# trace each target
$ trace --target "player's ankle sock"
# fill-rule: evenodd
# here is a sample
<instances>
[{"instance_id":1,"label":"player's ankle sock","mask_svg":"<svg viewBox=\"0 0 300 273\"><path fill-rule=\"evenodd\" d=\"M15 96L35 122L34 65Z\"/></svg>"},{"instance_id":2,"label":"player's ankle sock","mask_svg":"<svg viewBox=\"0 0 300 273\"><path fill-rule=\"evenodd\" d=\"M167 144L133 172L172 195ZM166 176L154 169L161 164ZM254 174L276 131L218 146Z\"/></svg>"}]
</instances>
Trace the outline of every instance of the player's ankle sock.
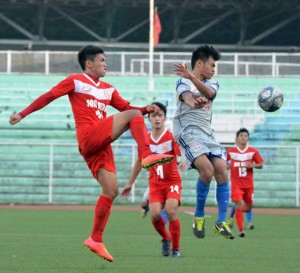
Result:
<instances>
[{"instance_id":1,"label":"player's ankle sock","mask_svg":"<svg viewBox=\"0 0 300 273\"><path fill-rule=\"evenodd\" d=\"M226 183L219 184L217 185L216 196L217 201L218 205L218 217L217 222L225 222L226 220L226 216L228 208L229 200L229 186L228 182L224 182Z\"/></svg>"},{"instance_id":2,"label":"player's ankle sock","mask_svg":"<svg viewBox=\"0 0 300 273\"><path fill-rule=\"evenodd\" d=\"M150 154L151 154L151 151L149 147L149 137L146 126L145 125L144 118L141 116L140 116L133 118L130 122L130 131L138 146L138 150L139 158L142 159L146 157Z\"/></svg>"},{"instance_id":3,"label":"player's ankle sock","mask_svg":"<svg viewBox=\"0 0 300 273\"><path fill-rule=\"evenodd\" d=\"M181 230L180 223L179 219L177 219L173 221L170 221L169 228L171 236L172 245L172 249L180 250L180 246L179 248L180 242L180 238Z\"/></svg>"},{"instance_id":4,"label":"player's ankle sock","mask_svg":"<svg viewBox=\"0 0 300 273\"><path fill-rule=\"evenodd\" d=\"M165 226L165 222L164 222L163 218L159 217L161 218L157 221L153 221L152 219L152 224L157 232L159 233L164 240L170 240L170 235L167 230Z\"/></svg>"},{"instance_id":5,"label":"player's ankle sock","mask_svg":"<svg viewBox=\"0 0 300 273\"><path fill-rule=\"evenodd\" d=\"M236 209L236 211L235 215L237 227L238 227L239 231L243 231L243 210Z\"/></svg>"},{"instance_id":6,"label":"player's ankle sock","mask_svg":"<svg viewBox=\"0 0 300 273\"><path fill-rule=\"evenodd\" d=\"M210 186L210 184L206 184L201 181L200 178L199 178L196 185L196 202L195 217L203 217L205 216L205 212L204 210L206 201Z\"/></svg>"},{"instance_id":7,"label":"player's ankle sock","mask_svg":"<svg viewBox=\"0 0 300 273\"><path fill-rule=\"evenodd\" d=\"M102 242L102 235L104 230L110 214L110 210L113 202L114 201L110 199L102 195L101 195L98 200L97 205L96 203L95 209L94 222L91 236L94 241L98 242Z\"/></svg>"},{"instance_id":8,"label":"player's ankle sock","mask_svg":"<svg viewBox=\"0 0 300 273\"><path fill-rule=\"evenodd\" d=\"M230 216L228 217L233 218L234 218L236 207L236 206L234 203L231 208Z\"/></svg>"}]
</instances>

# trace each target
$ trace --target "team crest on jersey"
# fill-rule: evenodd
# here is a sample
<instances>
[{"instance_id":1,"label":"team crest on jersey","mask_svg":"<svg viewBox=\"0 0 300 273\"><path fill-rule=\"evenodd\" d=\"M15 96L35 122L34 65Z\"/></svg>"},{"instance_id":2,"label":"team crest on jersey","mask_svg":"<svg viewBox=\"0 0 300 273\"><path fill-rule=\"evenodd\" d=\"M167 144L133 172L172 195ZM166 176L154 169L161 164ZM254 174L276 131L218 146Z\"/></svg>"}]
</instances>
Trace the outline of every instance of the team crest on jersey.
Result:
<instances>
[{"instance_id":1,"label":"team crest on jersey","mask_svg":"<svg viewBox=\"0 0 300 273\"><path fill-rule=\"evenodd\" d=\"M103 92L104 96L108 99L111 99L111 90L109 89L104 89Z\"/></svg>"},{"instance_id":2,"label":"team crest on jersey","mask_svg":"<svg viewBox=\"0 0 300 273\"><path fill-rule=\"evenodd\" d=\"M202 145L198 142L194 142L193 146L196 151L201 149L202 147Z\"/></svg>"},{"instance_id":3,"label":"team crest on jersey","mask_svg":"<svg viewBox=\"0 0 300 273\"><path fill-rule=\"evenodd\" d=\"M92 90L91 86L87 85L83 85L82 88L82 90L84 93L88 93L92 91Z\"/></svg>"},{"instance_id":4,"label":"team crest on jersey","mask_svg":"<svg viewBox=\"0 0 300 273\"><path fill-rule=\"evenodd\" d=\"M162 142L162 152L165 153L169 151L168 144L168 142L164 142L163 144Z\"/></svg>"}]
</instances>

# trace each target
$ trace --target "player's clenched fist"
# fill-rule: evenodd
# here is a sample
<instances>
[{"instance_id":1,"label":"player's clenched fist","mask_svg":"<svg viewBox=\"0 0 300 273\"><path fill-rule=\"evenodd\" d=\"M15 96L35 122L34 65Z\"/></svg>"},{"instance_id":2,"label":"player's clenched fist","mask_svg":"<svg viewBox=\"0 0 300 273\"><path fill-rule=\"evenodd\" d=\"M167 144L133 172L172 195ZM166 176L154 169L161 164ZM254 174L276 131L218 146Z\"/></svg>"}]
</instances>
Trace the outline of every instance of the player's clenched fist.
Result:
<instances>
[{"instance_id":1,"label":"player's clenched fist","mask_svg":"<svg viewBox=\"0 0 300 273\"><path fill-rule=\"evenodd\" d=\"M10 118L9 122L11 125L15 125L16 123L20 122L22 118L21 117L19 114L14 114L10 116Z\"/></svg>"}]
</instances>

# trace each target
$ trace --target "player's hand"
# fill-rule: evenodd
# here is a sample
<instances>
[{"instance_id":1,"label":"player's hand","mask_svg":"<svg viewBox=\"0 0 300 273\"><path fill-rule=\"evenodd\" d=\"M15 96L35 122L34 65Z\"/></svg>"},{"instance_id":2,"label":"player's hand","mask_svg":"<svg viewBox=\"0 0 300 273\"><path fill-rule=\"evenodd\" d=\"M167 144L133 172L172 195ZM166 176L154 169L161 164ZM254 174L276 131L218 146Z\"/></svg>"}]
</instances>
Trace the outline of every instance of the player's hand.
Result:
<instances>
[{"instance_id":1,"label":"player's hand","mask_svg":"<svg viewBox=\"0 0 300 273\"><path fill-rule=\"evenodd\" d=\"M147 111L148 113L152 113L157 114L158 113L160 109L157 105L153 104L147 106Z\"/></svg>"},{"instance_id":2,"label":"player's hand","mask_svg":"<svg viewBox=\"0 0 300 273\"><path fill-rule=\"evenodd\" d=\"M245 167L248 168L254 168L254 164L251 162L245 162Z\"/></svg>"},{"instance_id":3,"label":"player's hand","mask_svg":"<svg viewBox=\"0 0 300 273\"><path fill-rule=\"evenodd\" d=\"M132 187L132 185L130 185L126 184L122 190L121 193L121 198L126 199L128 199L129 198Z\"/></svg>"},{"instance_id":4,"label":"player's hand","mask_svg":"<svg viewBox=\"0 0 300 273\"><path fill-rule=\"evenodd\" d=\"M195 109L200 109L205 107L208 102L208 99L204 97L194 96L193 94L193 98L195 99Z\"/></svg>"},{"instance_id":5,"label":"player's hand","mask_svg":"<svg viewBox=\"0 0 300 273\"><path fill-rule=\"evenodd\" d=\"M179 76L187 79L191 79L193 74L192 73L188 68L186 64L182 63L175 63L174 66L174 70L175 74Z\"/></svg>"},{"instance_id":6,"label":"player's hand","mask_svg":"<svg viewBox=\"0 0 300 273\"><path fill-rule=\"evenodd\" d=\"M21 121L22 118L21 117L19 114L12 114L10 117L9 123L12 125L14 125Z\"/></svg>"},{"instance_id":7,"label":"player's hand","mask_svg":"<svg viewBox=\"0 0 300 273\"><path fill-rule=\"evenodd\" d=\"M178 167L181 171L185 171L186 169L186 163L183 161L182 161L178 163Z\"/></svg>"}]
</instances>

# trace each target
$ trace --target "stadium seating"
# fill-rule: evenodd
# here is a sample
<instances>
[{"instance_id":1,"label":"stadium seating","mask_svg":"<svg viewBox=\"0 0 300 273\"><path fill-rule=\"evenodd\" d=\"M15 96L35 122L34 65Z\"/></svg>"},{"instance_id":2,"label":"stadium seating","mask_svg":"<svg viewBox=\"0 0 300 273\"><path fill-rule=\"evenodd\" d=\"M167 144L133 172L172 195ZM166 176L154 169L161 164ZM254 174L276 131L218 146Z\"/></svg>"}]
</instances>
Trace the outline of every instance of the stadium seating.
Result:
<instances>
[{"instance_id":1,"label":"stadium seating","mask_svg":"<svg viewBox=\"0 0 300 273\"><path fill-rule=\"evenodd\" d=\"M0 203L45 204L93 204L99 195L100 188L80 156L78 151L71 108L67 96L55 101L45 108L33 114L15 126L9 125L8 121L9 115L24 108L39 95L48 90L64 77L60 76L30 76L20 75L8 76L0 75ZM251 145L258 146L266 162L264 169L255 171L256 188L255 201L257 206L284 206L291 207L295 206L296 171L295 162L296 154L294 148L287 148L269 147L274 145L287 146L300 146L299 136L300 130L299 111L300 99L299 90L296 89L297 79L274 79L274 83L284 89L284 107L276 113L265 113L259 109L256 102L257 90L266 85L271 79L257 78L240 78L236 79L222 78L220 91L214 105L213 126L219 141L232 146L235 136L235 131L241 127L246 127L251 130ZM124 98L128 99L134 105L145 105L153 101L159 101L168 104L168 116L170 120L175 110L175 77L163 77L155 78L155 92L148 91L148 79L144 77L111 77L105 79L116 87ZM127 182L133 160L132 153L136 151L130 132L126 132L114 145L114 149L120 187ZM195 185L198 175L195 170L182 173L184 189L183 194L183 204L195 204ZM136 184L134 202L139 202L147 184L147 171L142 171ZM215 206L215 183L212 183L207 203ZM117 197L117 202L122 203L128 202ZM112 108L109 114L117 112ZM49 164L53 159L53 165Z\"/></svg>"}]
</instances>

